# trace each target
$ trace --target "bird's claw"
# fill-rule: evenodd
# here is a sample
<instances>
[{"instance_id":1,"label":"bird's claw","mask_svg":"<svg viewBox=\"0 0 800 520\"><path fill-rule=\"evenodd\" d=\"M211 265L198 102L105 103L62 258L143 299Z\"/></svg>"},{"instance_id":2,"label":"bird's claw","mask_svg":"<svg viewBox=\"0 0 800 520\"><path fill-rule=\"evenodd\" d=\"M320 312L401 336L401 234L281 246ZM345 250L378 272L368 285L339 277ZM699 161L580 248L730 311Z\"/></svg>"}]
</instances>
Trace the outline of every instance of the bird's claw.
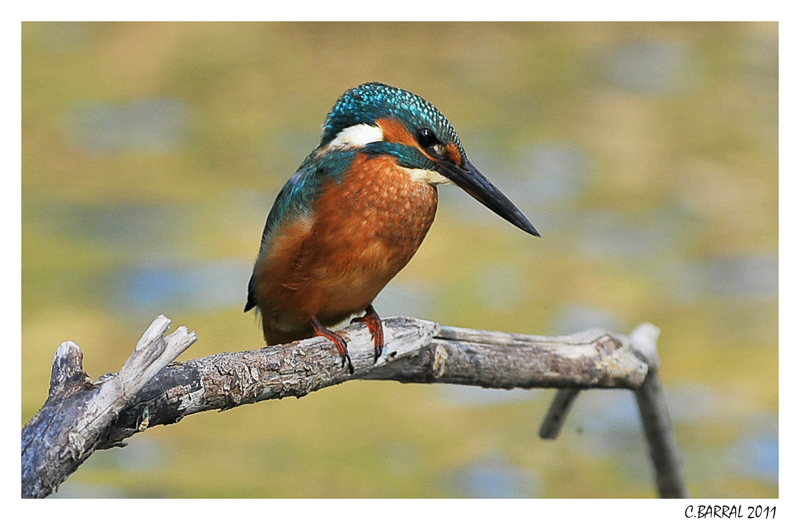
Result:
<instances>
[{"instance_id":1,"label":"bird's claw","mask_svg":"<svg viewBox=\"0 0 800 520\"><path fill-rule=\"evenodd\" d=\"M381 320L379 316L372 305L369 305L366 310L366 314L362 317L356 317L351 320L351 323L361 322L366 323L374 343L374 363L376 363L382 354L384 346L384 333Z\"/></svg>"},{"instance_id":2,"label":"bird's claw","mask_svg":"<svg viewBox=\"0 0 800 520\"><path fill-rule=\"evenodd\" d=\"M347 343L341 336L325 328L314 315L311 320L315 336L321 336L326 338L333 342L342 359L342 363L341 367L344 368L346 364L350 375L354 375L354 368L347 349Z\"/></svg>"},{"instance_id":3,"label":"bird's claw","mask_svg":"<svg viewBox=\"0 0 800 520\"><path fill-rule=\"evenodd\" d=\"M352 375L354 374L354 368L350 358L349 353L345 352L342 356L342 368L344 368L346 364L348 367L349 374Z\"/></svg>"}]
</instances>

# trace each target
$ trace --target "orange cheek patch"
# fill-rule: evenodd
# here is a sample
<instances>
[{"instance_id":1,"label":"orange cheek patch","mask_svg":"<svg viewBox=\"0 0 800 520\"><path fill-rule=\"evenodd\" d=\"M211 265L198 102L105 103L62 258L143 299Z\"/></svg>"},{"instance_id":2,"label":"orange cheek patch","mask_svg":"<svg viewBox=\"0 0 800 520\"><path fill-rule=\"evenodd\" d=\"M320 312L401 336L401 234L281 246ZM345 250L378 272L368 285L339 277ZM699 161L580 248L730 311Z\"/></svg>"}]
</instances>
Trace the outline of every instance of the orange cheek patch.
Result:
<instances>
[{"instance_id":1,"label":"orange cheek patch","mask_svg":"<svg viewBox=\"0 0 800 520\"><path fill-rule=\"evenodd\" d=\"M379 119L376 121L380 127L383 133L385 141L398 143L413 146L417 146L415 138L406 128L406 127L397 121L392 119L387 118L385 119Z\"/></svg>"},{"instance_id":2,"label":"orange cheek patch","mask_svg":"<svg viewBox=\"0 0 800 520\"><path fill-rule=\"evenodd\" d=\"M453 163L462 166L463 164L463 159L455 144L454 143L450 143L446 146L444 155Z\"/></svg>"}]
</instances>

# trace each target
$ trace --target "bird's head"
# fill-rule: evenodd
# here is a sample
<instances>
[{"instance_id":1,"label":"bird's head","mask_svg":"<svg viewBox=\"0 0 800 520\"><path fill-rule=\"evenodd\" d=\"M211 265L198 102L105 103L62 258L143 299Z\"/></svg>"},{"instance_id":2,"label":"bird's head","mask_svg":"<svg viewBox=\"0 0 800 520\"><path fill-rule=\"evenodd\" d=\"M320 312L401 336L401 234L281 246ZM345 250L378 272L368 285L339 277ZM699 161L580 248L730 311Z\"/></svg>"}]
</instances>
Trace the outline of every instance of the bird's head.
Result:
<instances>
[{"instance_id":1,"label":"bird's head","mask_svg":"<svg viewBox=\"0 0 800 520\"><path fill-rule=\"evenodd\" d=\"M318 150L322 154L335 149L355 149L370 155L391 155L418 180L432 184L454 183L504 219L530 234L540 236L537 230L510 200L497 188L469 161L455 130L445 116L426 100L410 92L380 83L367 83L349 90L342 95L328 115L322 128L323 134Z\"/></svg>"}]
</instances>

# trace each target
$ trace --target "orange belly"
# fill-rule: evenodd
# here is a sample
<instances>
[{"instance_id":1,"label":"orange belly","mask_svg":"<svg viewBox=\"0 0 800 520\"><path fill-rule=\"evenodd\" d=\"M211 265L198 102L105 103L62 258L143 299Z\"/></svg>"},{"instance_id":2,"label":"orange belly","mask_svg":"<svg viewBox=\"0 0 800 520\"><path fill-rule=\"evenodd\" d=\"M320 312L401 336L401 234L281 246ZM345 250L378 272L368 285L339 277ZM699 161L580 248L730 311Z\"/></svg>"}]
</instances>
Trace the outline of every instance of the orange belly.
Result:
<instances>
[{"instance_id":1,"label":"orange belly","mask_svg":"<svg viewBox=\"0 0 800 520\"><path fill-rule=\"evenodd\" d=\"M279 229L269 249L257 261L256 303L261 311L265 338L270 345L311 336L313 331L308 321L315 315L325 326L332 326L352 315L363 311L374 299L382 288L407 264L419 247L434 219L438 199L436 189L429 184L415 181L389 158L358 156L340 183L333 181L324 186L314 204L312 216L298 220Z\"/></svg>"}]
</instances>

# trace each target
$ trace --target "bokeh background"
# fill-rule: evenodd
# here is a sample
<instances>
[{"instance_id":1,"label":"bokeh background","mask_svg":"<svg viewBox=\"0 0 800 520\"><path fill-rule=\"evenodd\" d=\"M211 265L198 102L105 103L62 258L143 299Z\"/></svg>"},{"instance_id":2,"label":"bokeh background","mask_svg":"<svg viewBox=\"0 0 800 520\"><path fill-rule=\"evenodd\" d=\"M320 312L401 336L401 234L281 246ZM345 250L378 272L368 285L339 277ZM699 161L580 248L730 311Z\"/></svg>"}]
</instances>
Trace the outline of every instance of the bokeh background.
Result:
<instances>
[{"instance_id":1,"label":"bokeh background","mask_svg":"<svg viewBox=\"0 0 800 520\"><path fill-rule=\"evenodd\" d=\"M63 340L74 340L85 352L85 367L92 378L118 370L147 326L160 312L198 332L200 340L181 359L263 346L256 319L241 310L265 217L278 190L317 142L324 117L342 91L366 81L381 81L417 92L440 108L457 129L471 160L511 197L544 235L536 240L516 230L454 187L442 187L438 218L417 256L375 302L381 315L408 314L456 326L539 334L569 333L597 326L626 334L645 320L660 326L661 373L683 457L690 493L696 497L778 497L778 24L770 23L23 23L22 39L22 425L30 419L46 398L52 353ZM203 414L132 437L129 447L97 453L63 484L55 496L110 497L653 497L656 488L633 397L628 391L584 392L557 442L541 441L536 432L554 391L495 391L466 387L351 381L304 397Z\"/></svg>"}]
</instances>

